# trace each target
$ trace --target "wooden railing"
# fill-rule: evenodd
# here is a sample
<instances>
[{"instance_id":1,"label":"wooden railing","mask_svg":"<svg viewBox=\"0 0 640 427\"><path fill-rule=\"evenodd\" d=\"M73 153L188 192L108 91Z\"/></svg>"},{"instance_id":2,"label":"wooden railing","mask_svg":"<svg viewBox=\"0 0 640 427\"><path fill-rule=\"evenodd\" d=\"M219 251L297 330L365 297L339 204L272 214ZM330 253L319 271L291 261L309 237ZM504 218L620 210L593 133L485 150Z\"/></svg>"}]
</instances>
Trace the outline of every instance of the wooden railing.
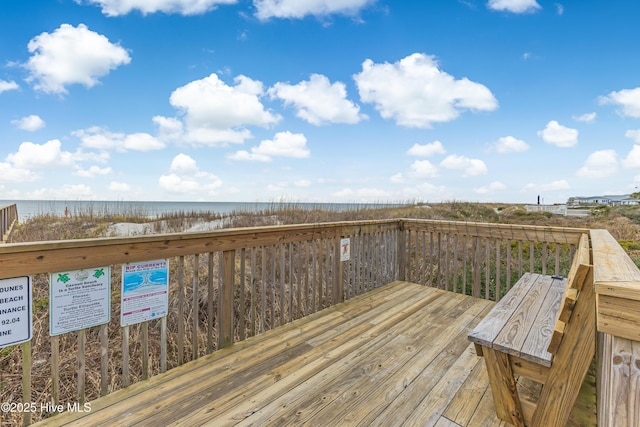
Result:
<instances>
[{"instance_id":1,"label":"wooden railing","mask_svg":"<svg viewBox=\"0 0 640 427\"><path fill-rule=\"evenodd\" d=\"M13 228L17 221L18 217L17 207L16 204L7 205L0 208L0 243L6 243L9 239Z\"/></svg>"},{"instance_id":2,"label":"wooden railing","mask_svg":"<svg viewBox=\"0 0 640 427\"><path fill-rule=\"evenodd\" d=\"M0 245L0 279L32 275L33 292L34 329L32 341L22 344L22 351L5 351L0 400L58 404L81 404L234 343L264 332L395 280L407 280L497 301L525 270L566 275L581 229L418 220L369 221L230 229L211 232ZM50 337L48 322L50 273L111 266L111 320L108 324ZM121 265L157 259L170 259L168 317L120 328ZM5 386L8 377L23 377L22 391ZM349 259L341 262L341 239L348 239ZM31 413L25 412L22 423L32 422ZM35 411L35 418L49 415ZM4 422L10 414L2 413Z\"/></svg>"},{"instance_id":3,"label":"wooden railing","mask_svg":"<svg viewBox=\"0 0 640 427\"><path fill-rule=\"evenodd\" d=\"M591 230L591 239L593 251L594 281L596 295L598 343L598 424L603 426L630 427L640 425L640 271L624 250L606 230Z\"/></svg>"},{"instance_id":4,"label":"wooden railing","mask_svg":"<svg viewBox=\"0 0 640 427\"><path fill-rule=\"evenodd\" d=\"M525 272L531 272L567 276L576 246L582 233L587 233L585 229L477 223L422 220L403 220L406 254L400 264L406 280L478 297L498 301Z\"/></svg>"}]
</instances>

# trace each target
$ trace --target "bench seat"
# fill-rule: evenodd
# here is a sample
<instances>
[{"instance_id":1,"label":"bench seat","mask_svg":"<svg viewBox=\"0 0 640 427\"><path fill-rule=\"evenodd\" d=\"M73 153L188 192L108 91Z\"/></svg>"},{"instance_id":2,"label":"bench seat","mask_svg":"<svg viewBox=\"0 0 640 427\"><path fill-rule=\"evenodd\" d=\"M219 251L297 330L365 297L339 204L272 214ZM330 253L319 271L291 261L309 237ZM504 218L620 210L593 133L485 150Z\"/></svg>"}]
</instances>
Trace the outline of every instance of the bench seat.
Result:
<instances>
[{"instance_id":1,"label":"bench seat","mask_svg":"<svg viewBox=\"0 0 640 427\"><path fill-rule=\"evenodd\" d=\"M469 340L475 344L477 352L482 353L481 347L491 348L550 368L553 355L547 351L551 339L559 309L566 286L566 279L558 277L532 273L525 273L503 299L499 301L493 309L491 314L483 319L472 332L469 336Z\"/></svg>"}]
</instances>

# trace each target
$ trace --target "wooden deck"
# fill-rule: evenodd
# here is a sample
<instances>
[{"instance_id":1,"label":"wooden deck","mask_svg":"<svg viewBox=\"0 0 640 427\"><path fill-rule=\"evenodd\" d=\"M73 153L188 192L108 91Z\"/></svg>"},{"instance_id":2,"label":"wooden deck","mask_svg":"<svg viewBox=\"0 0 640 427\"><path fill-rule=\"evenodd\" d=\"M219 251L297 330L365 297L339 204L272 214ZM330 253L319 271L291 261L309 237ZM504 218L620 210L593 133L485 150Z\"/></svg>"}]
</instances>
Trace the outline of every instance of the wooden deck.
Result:
<instances>
[{"instance_id":1,"label":"wooden deck","mask_svg":"<svg viewBox=\"0 0 640 427\"><path fill-rule=\"evenodd\" d=\"M494 426L504 425L495 415L484 362L476 355L466 336L493 306L491 302L405 282L395 282L379 289L242 342L92 402L90 413L64 413L36 425L118 426L197 426L201 425L222 426L304 425L315 426L347 425Z\"/></svg>"}]
</instances>

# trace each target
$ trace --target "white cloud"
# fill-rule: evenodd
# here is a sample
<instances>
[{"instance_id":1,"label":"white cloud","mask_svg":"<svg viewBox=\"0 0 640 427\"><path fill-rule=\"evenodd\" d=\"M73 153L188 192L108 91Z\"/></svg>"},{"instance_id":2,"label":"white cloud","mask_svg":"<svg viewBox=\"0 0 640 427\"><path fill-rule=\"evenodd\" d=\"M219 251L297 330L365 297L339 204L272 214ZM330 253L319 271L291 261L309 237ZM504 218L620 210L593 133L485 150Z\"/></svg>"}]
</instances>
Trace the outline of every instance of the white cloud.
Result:
<instances>
[{"instance_id":1,"label":"white cloud","mask_svg":"<svg viewBox=\"0 0 640 427\"><path fill-rule=\"evenodd\" d=\"M17 152L9 154L6 160L19 169L42 169L74 166L74 161L72 153L61 150L61 142L58 140L51 140L43 144L35 144L31 142L23 142L19 147Z\"/></svg>"},{"instance_id":2,"label":"white cloud","mask_svg":"<svg viewBox=\"0 0 640 427\"><path fill-rule=\"evenodd\" d=\"M160 175L159 182L159 186L168 193L184 195L200 195L204 194L212 196L216 194L218 189L222 186L222 181L215 175L208 172L200 171L194 159L180 152L172 161L169 175Z\"/></svg>"},{"instance_id":3,"label":"white cloud","mask_svg":"<svg viewBox=\"0 0 640 427\"><path fill-rule=\"evenodd\" d=\"M138 10L144 15L152 13L161 12L169 14L194 15L201 14L215 9L218 5L233 4L237 3L237 0L85 0L85 2L95 4L101 7L104 15L111 16L115 16L126 15L134 10ZM75 0L78 2L82 0Z\"/></svg>"},{"instance_id":4,"label":"white cloud","mask_svg":"<svg viewBox=\"0 0 640 427\"><path fill-rule=\"evenodd\" d=\"M108 188L110 191L117 192L128 192L132 189L130 185L129 184L115 181L113 181L109 184Z\"/></svg>"},{"instance_id":5,"label":"white cloud","mask_svg":"<svg viewBox=\"0 0 640 427\"><path fill-rule=\"evenodd\" d=\"M304 180L298 180L294 182L294 184L296 187L303 188L307 188L311 186L311 181L302 179Z\"/></svg>"},{"instance_id":6,"label":"white cloud","mask_svg":"<svg viewBox=\"0 0 640 427\"><path fill-rule=\"evenodd\" d=\"M632 169L640 168L640 145L634 144L631 150L628 154L625 159L622 160L622 163L625 168L634 168Z\"/></svg>"},{"instance_id":7,"label":"white cloud","mask_svg":"<svg viewBox=\"0 0 640 427\"><path fill-rule=\"evenodd\" d=\"M28 44L28 50L32 55L24 66L31 72L27 80L34 83L34 88L47 93L62 94L67 93L66 86L73 84L81 84L88 88L92 87L99 82L98 78L104 76L121 65L129 64L131 58L126 50L117 44L113 44L104 36L88 29L86 25L80 23L77 28L67 24L63 24L52 33L43 33L33 38Z\"/></svg>"},{"instance_id":8,"label":"white cloud","mask_svg":"<svg viewBox=\"0 0 640 427\"><path fill-rule=\"evenodd\" d=\"M558 15L563 15L564 11L564 7L563 5L559 3L555 3L556 11Z\"/></svg>"},{"instance_id":9,"label":"white cloud","mask_svg":"<svg viewBox=\"0 0 640 427\"><path fill-rule=\"evenodd\" d=\"M433 155L446 153L445 149L440 141L436 140L436 141L422 145L415 143L406 153L407 155L419 157L429 157Z\"/></svg>"},{"instance_id":10,"label":"white cloud","mask_svg":"<svg viewBox=\"0 0 640 427\"><path fill-rule=\"evenodd\" d=\"M252 147L250 152L245 150L241 150L229 156L232 160L251 161L256 161L267 162L272 161L273 157L307 158L311 155L307 145L307 138L302 134L294 134L288 131L276 133L273 140L263 140L258 147Z\"/></svg>"},{"instance_id":11,"label":"white cloud","mask_svg":"<svg viewBox=\"0 0 640 427\"><path fill-rule=\"evenodd\" d=\"M590 113L586 113L579 116L573 116L574 120L586 123L591 123L595 122L597 115L594 111Z\"/></svg>"},{"instance_id":12,"label":"white cloud","mask_svg":"<svg viewBox=\"0 0 640 427\"><path fill-rule=\"evenodd\" d=\"M234 79L235 86L228 86L214 73L205 78L193 81L175 90L170 97L170 102L172 106L179 110L183 117L185 133L183 137L186 141L195 144L214 146L226 145L228 143L242 143L253 135L243 126L253 125L267 127L280 121L281 117L266 110L260 100L264 93L262 83L241 75ZM165 118L155 118L156 123L171 123L172 129L177 130L176 124Z\"/></svg>"},{"instance_id":13,"label":"white cloud","mask_svg":"<svg viewBox=\"0 0 640 427\"><path fill-rule=\"evenodd\" d=\"M276 83L268 92L271 97L282 99L286 105L293 105L297 111L296 116L316 126L328 123L340 123L355 124L368 117L359 113L359 108L354 102L348 101L345 84L341 82L336 82L332 84L326 76L318 74L313 74L308 81L303 81L295 85L291 85L284 83Z\"/></svg>"},{"instance_id":14,"label":"white cloud","mask_svg":"<svg viewBox=\"0 0 640 427\"><path fill-rule=\"evenodd\" d=\"M618 171L618 159L615 151L611 149L605 150L596 151L590 154L582 167L577 171L576 175L580 177L591 178L603 178L612 175Z\"/></svg>"},{"instance_id":15,"label":"white cloud","mask_svg":"<svg viewBox=\"0 0 640 427\"><path fill-rule=\"evenodd\" d=\"M599 98L599 104L614 104L622 107L622 110L618 112L623 116L636 118L640 118L640 87L633 89L626 89L619 91L614 91L607 95Z\"/></svg>"},{"instance_id":16,"label":"white cloud","mask_svg":"<svg viewBox=\"0 0 640 427\"><path fill-rule=\"evenodd\" d=\"M96 196L90 186L83 184L66 184L61 187L53 188L43 188L27 194L27 198L32 199L66 200L95 200Z\"/></svg>"},{"instance_id":17,"label":"white cloud","mask_svg":"<svg viewBox=\"0 0 640 427\"><path fill-rule=\"evenodd\" d=\"M128 134L111 132L106 129L96 126L83 130L78 130L71 133L81 139L81 145L84 147L106 151L112 150L117 152L136 151L144 152L163 149L165 145L163 142L149 134L145 133L138 133Z\"/></svg>"},{"instance_id":18,"label":"white cloud","mask_svg":"<svg viewBox=\"0 0 640 427\"><path fill-rule=\"evenodd\" d=\"M375 3L376 0L252 0L256 10L256 17L262 20L266 20L273 17L278 18L295 18L299 19L308 15L323 16L333 14L355 15L356 14L370 4Z\"/></svg>"},{"instance_id":19,"label":"white cloud","mask_svg":"<svg viewBox=\"0 0 640 427\"><path fill-rule=\"evenodd\" d=\"M37 115L30 115L20 119L11 121L11 124L23 130L32 132L36 131L45 127L45 122Z\"/></svg>"},{"instance_id":20,"label":"white cloud","mask_svg":"<svg viewBox=\"0 0 640 427\"><path fill-rule=\"evenodd\" d=\"M498 153L521 152L527 151L530 148L528 144L522 140L516 138L512 136L500 137L493 145L493 147Z\"/></svg>"},{"instance_id":21,"label":"white cloud","mask_svg":"<svg viewBox=\"0 0 640 427\"><path fill-rule=\"evenodd\" d=\"M354 190L350 188L345 188L345 189L335 192L331 195L333 199L340 199L346 202L375 203L384 200L389 200L392 195L387 191L381 189L371 188L361 188Z\"/></svg>"},{"instance_id":22,"label":"white cloud","mask_svg":"<svg viewBox=\"0 0 640 427\"><path fill-rule=\"evenodd\" d=\"M545 129L537 132L537 134L546 142L561 147L566 148L575 146L578 142L578 130L562 126L557 121L553 120L548 123Z\"/></svg>"},{"instance_id":23,"label":"white cloud","mask_svg":"<svg viewBox=\"0 0 640 427\"><path fill-rule=\"evenodd\" d=\"M446 187L442 186L437 186L430 183L426 182L417 186L418 196L427 196L434 197L438 198L442 200L446 194Z\"/></svg>"},{"instance_id":24,"label":"white cloud","mask_svg":"<svg viewBox=\"0 0 640 427\"><path fill-rule=\"evenodd\" d=\"M390 177L390 180L392 183L401 184L405 182L405 179L402 173L398 173Z\"/></svg>"},{"instance_id":25,"label":"white cloud","mask_svg":"<svg viewBox=\"0 0 640 427\"><path fill-rule=\"evenodd\" d=\"M635 142L640 143L640 129L636 129L638 130L627 130L625 134L625 137L632 139Z\"/></svg>"},{"instance_id":26,"label":"white cloud","mask_svg":"<svg viewBox=\"0 0 640 427\"><path fill-rule=\"evenodd\" d=\"M523 13L534 12L537 10L541 9L541 7L536 0L488 0L487 7L493 10L501 11L505 11L515 13Z\"/></svg>"},{"instance_id":27,"label":"white cloud","mask_svg":"<svg viewBox=\"0 0 640 427\"><path fill-rule=\"evenodd\" d=\"M474 192L478 194L486 194L493 193L505 190L507 186L501 182L497 181L494 181L488 185L474 189Z\"/></svg>"},{"instance_id":28,"label":"white cloud","mask_svg":"<svg viewBox=\"0 0 640 427\"><path fill-rule=\"evenodd\" d=\"M0 162L0 183L16 183L36 181L40 177L29 169L17 167L8 162Z\"/></svg>"},{"instance_id":29,"label":"white cloud","mask_svg":"<svg viewBox=\"0 0 640 427\"><path fill-rule=\"evenodd\" d=\"M524 192L529 192L534 191L538 192L547 191L552 191L565 190L570 189L570 185L567 181L563 179L564 180L557 180L550 183L542 184L536 184L530 183L524 186L522 190Z\"/></svg>"},{"instance_id":30,"label":"white cloud","mask_svg":"<svg viewBox=\"0 0 640 427\"><path fill-rule=\"evenodd\" d=\"M398 125L419 128L430 128L433 122L446 122L456 119L464 110L481 111L492 111L498 108L498 102L486 86L473 82L467 78L457 79L438 68L438 64L434 57L419 53L415 53L392 64L377 64L368 58L362 65L362 72L354 76L362 102L374 104L382 117L386 119L394 119Z\"/></svg>"},{"instance_id":31,"label":"white cloud","mask_svg":"<svg viewBox=\"0 0 640 427\"><path fill-rule=\"evenodd\" d=\"M75 175L88 178L93 178L97 176L101 176L110 175L113 171L111 167L100 168L100 167L93 165L88 170L83 169L79 169L73 174Z\"/></svg>"},{"instance_id":32,"label":"white cloud","mask_svg":"<svg viewBox=\"0 0 640 427\"><path fill-rule=\"evenodd\" d=\"M0 93L7 91L19 89L19 85L13 81L9 81L1 80L0 78Z\"/></svg>"},{"instance_id":33,"label":"white cloud","mask_svg":"<svg viewBox=\"0 0 640 427\"><path fill-rule=\"evenodd\" d=\"M427 160L417 160L412 163L410 167L412 172L411 171L411 175L417 178L424 179L433 178L438 176L438 168L429 161Z\"/></svg>"},{"instance_id":34,"label":"white cloud","mask_svg":"<svg viewBox=\"0 0 640 427\"><path fill-rule=\"evenodd\" d=\"M182 137L184 133L184 127L182 121L176 118L171 118L160 116L154 116L152 120L159 128L159 133L158 138L163 141L179 141Z\"/></svg>"},{"instance_id":35,"label":"white cloud","mask_svg":"<svg viewBox=\"0 0 640 427\"><path fill-rule=\"evenodd\" d=\"M189 175L198 173L198 169L197 164L195 160L189 156L181 153L173 158L170 168L171 172Z\"/></svg>"},{"instance_id":36,"label":"white cloud","mask_svg":"<svg viewBox=\"0 0 640 427\"><path fill-rule=\"evenodd\" d=\"M440 164L440 166L450 169L459 170L464 170L463 177L467 177L483 175L487 174L488 170L484 162L479 159L473 159L462 156L454 155L448 155Z\"/></svg>"}]
</instances>

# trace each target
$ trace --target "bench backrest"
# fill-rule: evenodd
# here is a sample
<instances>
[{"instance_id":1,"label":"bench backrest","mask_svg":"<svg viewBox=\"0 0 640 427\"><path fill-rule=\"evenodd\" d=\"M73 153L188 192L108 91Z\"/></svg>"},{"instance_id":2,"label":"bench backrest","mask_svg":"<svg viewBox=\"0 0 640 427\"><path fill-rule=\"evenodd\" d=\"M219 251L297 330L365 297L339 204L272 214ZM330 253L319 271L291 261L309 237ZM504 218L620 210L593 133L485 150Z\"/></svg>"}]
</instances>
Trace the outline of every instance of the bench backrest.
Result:
<instances>
[{"instance_id":1,"label":"bench backrest","mask_svg":"<svg viewBox=\"0 0 640 427\"><path fill-rule=\"evenodd\" d=\"M559 348L565 333L567 323L571 320L571 316L574 310L577 300L585 282L587 282L593 267L591 261L589 238L587 234L582 234L575 253L573 261L571 265L564 294L558 312L554 329L547 351L552 354L556 354Z\"/></svg>"},{"instance_id":2,"label":"bench backrest","mask_svg":"<svg viewBox=\"0 0 640 427\"><path fill-rule=\"evenodd\" d=\"M567 299L571 299L574 292L570 289L577 289L577 300L564 302L560 312L565 311L565 306L569 306L567 321L557 320L561 327L555 326L560 335L558 347L554 349L554 358L532 418L531 426L541 426L548 427L565 425L595 353L596 330L595 323L595 295L593 281L593 270L590 260L589 241L587 236L583 235L573 262L567 287Z\"/></svg>"}]
</instances>

